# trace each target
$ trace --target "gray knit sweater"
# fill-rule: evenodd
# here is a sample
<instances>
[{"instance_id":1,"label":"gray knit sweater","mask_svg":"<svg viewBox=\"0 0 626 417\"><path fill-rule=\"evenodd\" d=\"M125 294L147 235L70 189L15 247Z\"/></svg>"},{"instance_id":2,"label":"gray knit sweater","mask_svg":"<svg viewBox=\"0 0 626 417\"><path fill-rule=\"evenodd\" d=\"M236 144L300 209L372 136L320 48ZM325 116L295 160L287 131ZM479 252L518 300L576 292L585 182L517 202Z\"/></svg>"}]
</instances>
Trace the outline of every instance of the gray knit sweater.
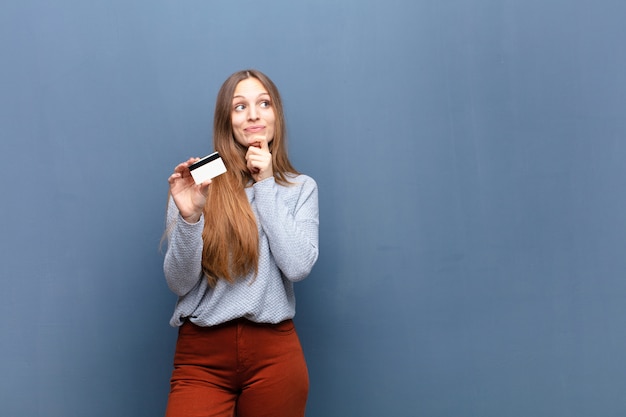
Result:
<instances>
[{"instance_id":1,"label":"gray knit sweater","mask_svg":"<svg viewBox=\"0 0 626 417\"><path fill-rule=\"evenodd\" d=\"M291 185L281 186L271 177L245 189L256 218L259 235L259 266L256 278L253 273L246 277L239 278L233 285L221 279L213 289L209 286L201 268L203 217L197 223L191 224L183 220L171 198L168 206L167 217L168 243L164 261L164 272L168 286L178 297L174 313L170 321L171 326L180 326L186 318L199 326L211 326L237 318L243 317L259 323L277 323L295 316L295 300L293 283L303 279L309 274L318 257L318 237L319 221L317 184L311 177L301 175L289 177Z\"/></svg>"}]
</instances>

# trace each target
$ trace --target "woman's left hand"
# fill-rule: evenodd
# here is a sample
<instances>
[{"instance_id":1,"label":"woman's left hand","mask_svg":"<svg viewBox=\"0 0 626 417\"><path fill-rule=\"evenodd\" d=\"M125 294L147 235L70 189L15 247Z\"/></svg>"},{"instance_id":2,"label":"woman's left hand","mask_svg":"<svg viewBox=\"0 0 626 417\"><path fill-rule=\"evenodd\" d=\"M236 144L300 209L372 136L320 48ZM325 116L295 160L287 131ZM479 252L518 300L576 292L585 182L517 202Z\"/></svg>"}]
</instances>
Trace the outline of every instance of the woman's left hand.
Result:
<instances>
[{"instance_id":1,"label":"woman's left hand","mask_svg":"<svg viewBox=\"0 0 626 417\"><path fill-rule=\"evenodd\" d=\"M255 181L258 182L270 177L273 176L272 156L269 150L269 146L266 137L261 137L251 143L246 154L246 161L247 167Z\"/></svg>"}]
</instances>

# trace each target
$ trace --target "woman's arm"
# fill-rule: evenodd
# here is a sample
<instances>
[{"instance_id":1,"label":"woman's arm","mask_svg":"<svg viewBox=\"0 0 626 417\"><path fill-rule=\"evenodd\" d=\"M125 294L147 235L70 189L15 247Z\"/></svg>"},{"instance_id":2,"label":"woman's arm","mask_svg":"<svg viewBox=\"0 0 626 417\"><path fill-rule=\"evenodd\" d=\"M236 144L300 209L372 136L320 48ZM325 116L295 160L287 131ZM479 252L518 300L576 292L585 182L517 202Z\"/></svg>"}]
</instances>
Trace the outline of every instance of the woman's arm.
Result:
<instances>
[{"instance_id":1,"label":"woman's arm","mask_svg":"<svg viewBox=\"0 0 626 417\"><path fill-rule=\"evenodd\" d=\"M204 221L202 216L197 223L189 223L182 218L172 198L170 198L167 211L167 249L164 260L164 272L167 284L174 293L180 296L185 295L196 286L203 276L201 262L203 245L202 240L202 233Z\"/></svg>"},{"instance_id":2,"label":"woman's arm","mask_svg":"<svg viewBox=\"0 0 626 417\"><path fill-rule=\"evenodd\" d=\"M296 183L286 187L288 192L279 192L280 185L276 184L273 177L254 184L254 194L261 225L268 238L271 252L278 266L286 278L292 281L298 281L304 279L310 272L318 257L319 214L317 185L313 179L307 176L302 175L292 180Z\"/></svg>"}]
</instances>

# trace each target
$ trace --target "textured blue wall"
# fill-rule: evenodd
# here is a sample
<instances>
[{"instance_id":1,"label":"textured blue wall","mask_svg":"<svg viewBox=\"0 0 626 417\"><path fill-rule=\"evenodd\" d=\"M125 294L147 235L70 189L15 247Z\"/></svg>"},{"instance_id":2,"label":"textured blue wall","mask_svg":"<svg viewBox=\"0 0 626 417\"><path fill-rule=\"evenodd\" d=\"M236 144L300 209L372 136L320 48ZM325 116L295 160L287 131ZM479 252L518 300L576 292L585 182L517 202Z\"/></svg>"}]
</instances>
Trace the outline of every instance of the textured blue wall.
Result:
<instances>
[{"instance_id":1,"label":"textured blue wall","mask_svg":"<svg viewBox=\"0 0 626 417\"><path fill-rule=\"evenodd\" d=\"M242 1L11 0L0 3L0 164L3 194L0 206L0 414L8 417L159 416L164 411L176 332L167 325L175 300L164 284L159 247L169 172L178 161L208 152L214 99L221 81L235 70L253 66L268 73L282 90L287 107L291 155L298 168L319 180L321 211L321 257L312 275L298 286L298 323L311 374L309 417L382 416L581 417L626 415L626 255L626 34L626 3L617 1L368 0Z\"/></svg>"}]
</instances>

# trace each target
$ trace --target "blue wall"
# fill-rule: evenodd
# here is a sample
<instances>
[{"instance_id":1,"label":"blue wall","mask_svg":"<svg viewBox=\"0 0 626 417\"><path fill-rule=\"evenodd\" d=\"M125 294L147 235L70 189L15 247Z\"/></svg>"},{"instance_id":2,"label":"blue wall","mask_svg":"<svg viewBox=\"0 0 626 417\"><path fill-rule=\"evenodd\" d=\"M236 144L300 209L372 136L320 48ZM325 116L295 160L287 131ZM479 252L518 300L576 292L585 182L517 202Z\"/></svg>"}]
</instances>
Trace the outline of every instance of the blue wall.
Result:
<instances>
[{"instance_id":1,"label":"blue wall","mask_svg":"<svg viewBox=\"0 0 626 417\"><path fill-rule=\"evenodd\" d=\"M312 375L308 417L382 416L581 417L626 415L626 173L626 24L626 3L615 0L583 1L407 0L403 1L321 0L254 2L127 0L11 0L0 3L0 164L3 194L0 206L0 413L4 416L159 416L164 411L176 332L167 324L175 299L164 283L159 252L169 172L178 161L208 152L214 100L219 85L231 72L246 67L257 67L272 76L284 94L291 138L290 149L296 167L319 180L321 211L321 257L312 275L298 286L298 325Z\"/></svg>"}]
</instances>

